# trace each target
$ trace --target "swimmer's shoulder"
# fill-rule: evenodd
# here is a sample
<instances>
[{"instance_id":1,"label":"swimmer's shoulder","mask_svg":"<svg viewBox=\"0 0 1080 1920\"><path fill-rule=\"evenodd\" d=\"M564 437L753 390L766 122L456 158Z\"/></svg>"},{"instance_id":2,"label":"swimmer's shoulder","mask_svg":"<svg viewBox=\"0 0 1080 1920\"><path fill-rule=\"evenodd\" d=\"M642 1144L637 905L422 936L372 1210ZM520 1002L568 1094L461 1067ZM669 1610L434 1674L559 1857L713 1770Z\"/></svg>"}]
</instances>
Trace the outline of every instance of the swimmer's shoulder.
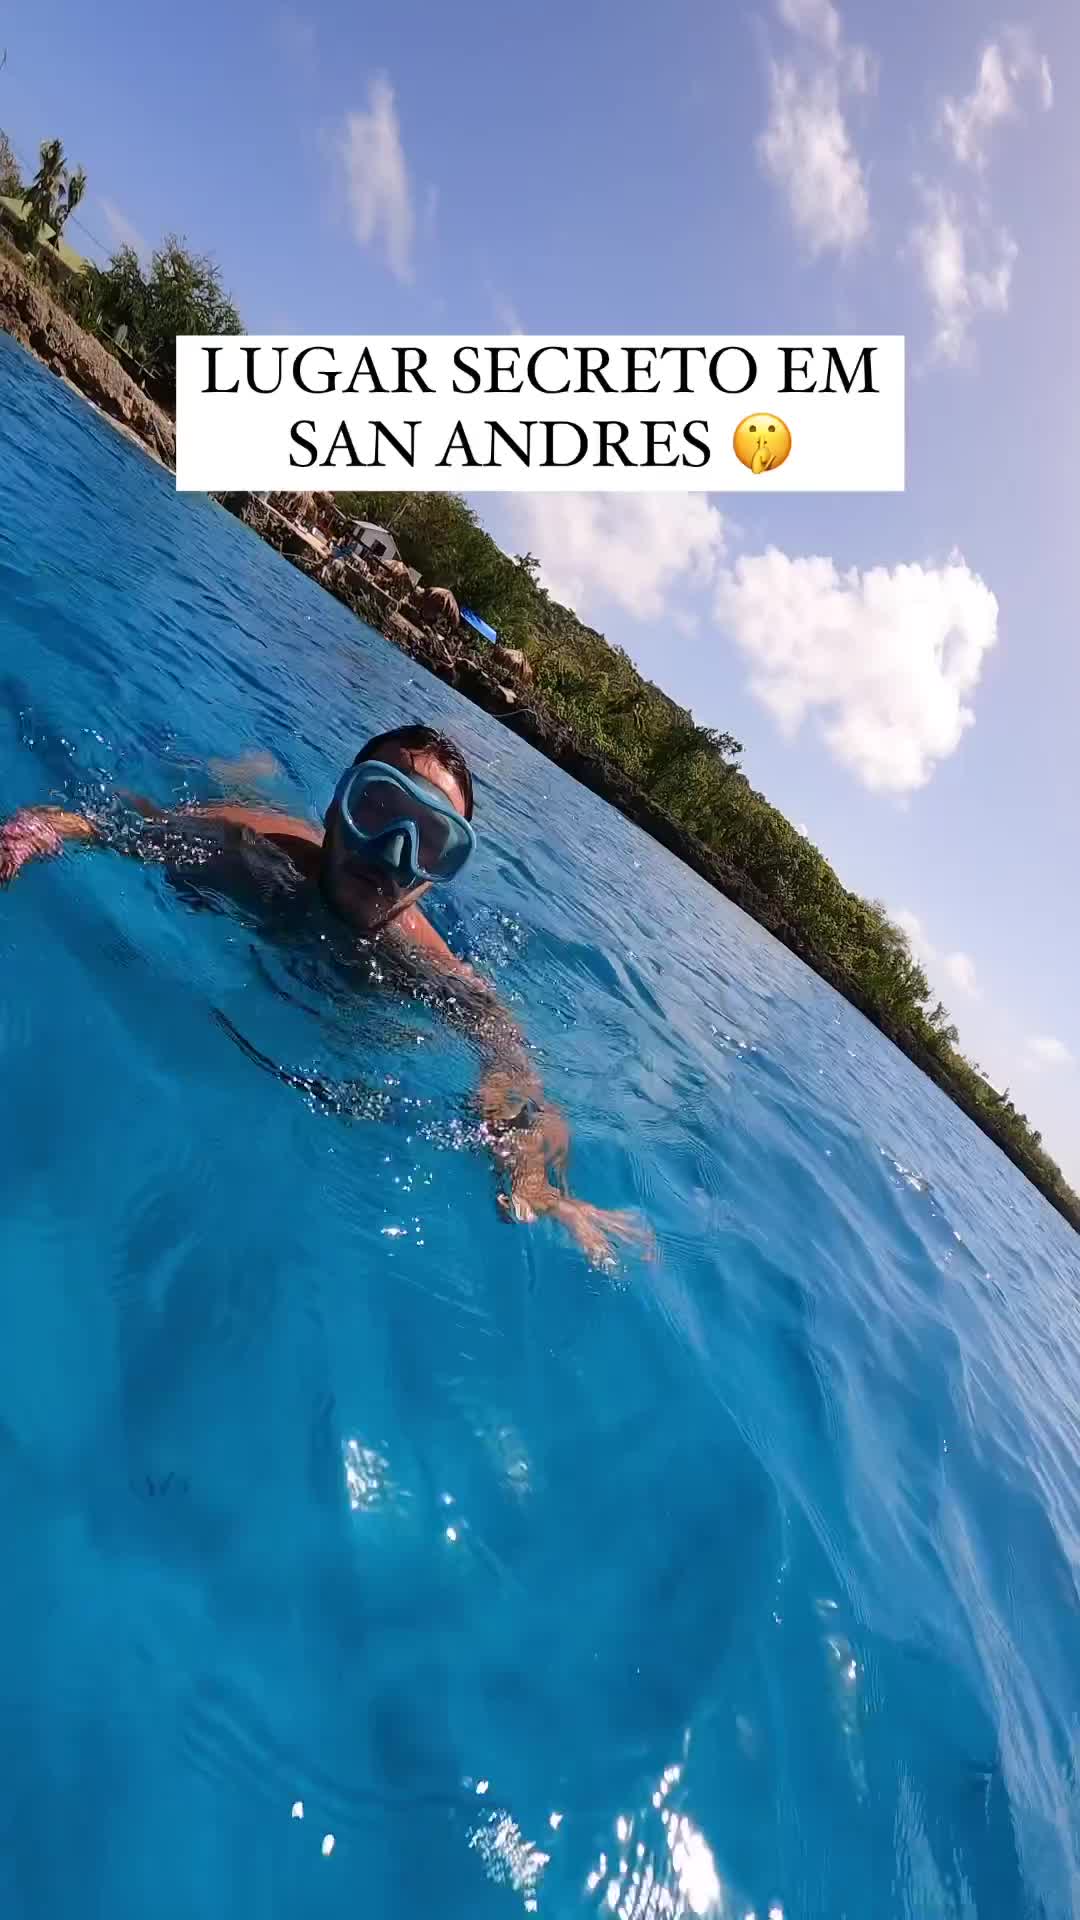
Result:
<instances>
[{"instance_id":1,"label":"swimmer's shoulder","mask_svg":"<svg viewBox=\"0 0 1080 1920\"><path fill-rule=\"evenodd\" d=\"M253 834L268 841L289 855L299 870L310 871L317 863L315 857L321 849L324 837L322 827L301 818L288 815L275 809L223 802L190 808L168 817L178 824L192 820L213 822Z\"/></svg>"}]
</instances>

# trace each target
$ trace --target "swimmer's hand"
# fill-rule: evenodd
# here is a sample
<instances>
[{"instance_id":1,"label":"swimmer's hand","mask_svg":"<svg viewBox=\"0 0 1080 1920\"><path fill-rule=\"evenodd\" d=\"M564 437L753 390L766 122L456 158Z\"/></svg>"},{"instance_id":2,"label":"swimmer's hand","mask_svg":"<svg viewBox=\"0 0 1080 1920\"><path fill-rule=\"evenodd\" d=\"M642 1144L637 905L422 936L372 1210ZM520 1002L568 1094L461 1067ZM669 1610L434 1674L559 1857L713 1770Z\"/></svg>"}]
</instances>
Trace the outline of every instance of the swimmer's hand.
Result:
<instances>
[{"instance_id":1,"label":"swimmer's hand","mask_svg":"<svg viewBox=\"0 0 1080 1920\"><path fill-rule=\"evenodd\" d=\"M0 826L0 886L7 886L31 859L53 857L61 852L66 841L86 842L96 839L98 833L91 822L82 816L59 809L45 808L20 810Z\"/></svg>"},{"instance_id":2,"label":"swimmer's hand","mask_svg":"<svg viewBox=\"0 0 1080 1920\"><path fill-rule=\"evenodd\" d=\"M569 1195L565 1181L569 1137L566 1122L560 1111L545 1101L539 1081L530 1074L526 1087L522 1074L496 1071L486 1074L479 1093L482 1112L494 1138L496 1160L506 1173L509 1191L500 1195L498 1203L505 1216L520 1224L532 1224L544 1216L555 1218L567 1229L594 1266L610 1269L615 1263L615 1245L633 1246L650 1258L656 1251L651 1230L629 1213L602 1209Z\"/></svg>"},{"instance_id":3,"label":"swimmer's hand","mask_svg":"<svg viewBox=\"0 0 1080 1920\"><path fill-rule=\"evenodd\" d=\"M601 1208L558 1191L546 1180L542 1192L523 1192L520 1182L512 1180L510 1194L499 1196L499 1206L512 1220L529 1223L546 1214L558 1220L572 1235L593 1266L609 1271L616 1265L616 1245L635 1247L646 1259L655 1258L656 1246L651 1229L631 1213Z\"/></svg>"}]
</instances>

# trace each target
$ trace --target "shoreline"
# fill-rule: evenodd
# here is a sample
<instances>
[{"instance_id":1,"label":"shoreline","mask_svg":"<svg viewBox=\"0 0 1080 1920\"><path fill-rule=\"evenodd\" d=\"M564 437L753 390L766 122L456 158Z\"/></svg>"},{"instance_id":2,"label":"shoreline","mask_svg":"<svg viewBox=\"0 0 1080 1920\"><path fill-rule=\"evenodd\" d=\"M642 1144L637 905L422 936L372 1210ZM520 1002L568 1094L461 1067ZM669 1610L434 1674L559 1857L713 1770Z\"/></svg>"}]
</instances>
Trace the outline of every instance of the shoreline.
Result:
<instances>
[{"instance_id":1,"label":"shoreline","mask_svg":"<svg viewBox=\"0 0 1080 1920\"><path fill-rule=\"evenodd\" d=\"M528 685L507 667L492 671L490 650L464 640L460 629L450 636L401 616L373 581L365 588L343 578L321 578L305 539L281 516L267 512L253 495L219 498L220 504L407 656L473 702L642 829L781 942L877 1028L977 1126L1076 1231L1080 1233L1080 1207L1052 1187L1039 1168L913 1034L895 1024L872 1005L858 983L812 947L747 876L705 847L602 755L581 748L568 729L533 702ZM43 289L32 283L12 256L0 248L0 326L127 438L168 470L175 466L176 435L174 421L141 390L104 346L85 332Z\"/></svg>"},{"instance_id":2,"label":"shoreline","mask_svg":"<svg viewBox=\"0 0 1080 1920\"><path fill-rule=\"evenodd\" d=\"M0 328L11 336L130 441L171 471L175 465L176 427L167 414L148 397L104 346L90 335L53 299L47 290L31 281L8 248L0 245Z\"/></svg>"}]
</instances>

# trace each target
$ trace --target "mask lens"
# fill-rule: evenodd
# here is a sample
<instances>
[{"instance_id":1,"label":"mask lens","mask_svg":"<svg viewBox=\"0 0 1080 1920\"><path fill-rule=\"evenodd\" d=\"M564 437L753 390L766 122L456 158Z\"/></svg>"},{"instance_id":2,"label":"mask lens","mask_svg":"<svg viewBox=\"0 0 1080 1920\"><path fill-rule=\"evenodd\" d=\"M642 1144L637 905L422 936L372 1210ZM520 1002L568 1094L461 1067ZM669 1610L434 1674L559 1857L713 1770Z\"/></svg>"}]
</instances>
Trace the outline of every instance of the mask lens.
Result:
<instances>
[{"instance_id":1,"label":"mask lens","mask_svg":"<svg viewBox=\"0 0 1080 1920\"><path fill-rule=\"evenodd\" d=\"M434 878L451 878L465 863L472 845L469 831L457 817L427 803L423 795L385 775L361 774L343 794L343 812L346 826L364 841L391 834L394 827L412 827L415 834L415 861L420 872Z\"/></svg>"},{"instance_id":2,"label":"mask lens","mask_svg":"<svg viewBox=\"0 0 1080 1920\"><path fill-rule=\"evenodd\" d=\"M416 815L419 849L419 864L426 872L437 873L441 871L452 832L451 823L436 815L428 813Z\"/></svg>"},{"instance_id":3,"label":"mask lens","mask_svg":"<svg viewBox=\"0 0 1080 1920\"><path fill-rule=\"evenodd\" d=\"M423 801L387 781L379 781L362 788L350 808L353 825L364 836L375 836L400 823L415 825L417 837L418 863L425 871L437 871L453 832L452 823L425 805Z\"/></svg>"},{"instance_id":4,"label":"mask lens","mask_svg":"<svg viewBox=\"0 0 1080 1920\"><path fill-rule=\"evenodd\" d=\"M439 857L438 871L441 878L448 879L455 877L465 864L470 852L470 842L467 836L454 828L453 823L445 822L447 831ZM437 870L432 866L431 871Z\"/></svg>"},{"instance_id":5,"label":"mask lens","mask_svg":"<svg viewBox=\"0 0 1080 1920\"><path fill-rule=\"evenodd\" d=\"M362 835L369 836L381 832L395 820L411 817L407 796L391 782L380 780L359 783L349 797L349 814L353 825Z\"/></svg>"}]
</instances>

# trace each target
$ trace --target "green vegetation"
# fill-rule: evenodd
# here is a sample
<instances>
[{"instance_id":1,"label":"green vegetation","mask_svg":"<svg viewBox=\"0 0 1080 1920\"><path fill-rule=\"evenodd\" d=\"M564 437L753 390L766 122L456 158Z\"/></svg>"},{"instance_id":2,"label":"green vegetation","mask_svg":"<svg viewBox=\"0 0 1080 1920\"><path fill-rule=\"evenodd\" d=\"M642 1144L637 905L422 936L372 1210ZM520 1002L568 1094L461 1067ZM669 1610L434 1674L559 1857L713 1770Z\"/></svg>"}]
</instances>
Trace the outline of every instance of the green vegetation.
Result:
<instances>
[{"instance_id":1,"label":"green vegetation","mask_svg":"<svg viewBox=\"0 0 1080 1920\"><path fill-rule=\"evenodd\" d=\"M49 230L47 243L59 250L61 235L66 221L85 197L87 181L85 171L80 167L73 172L69 170L60 140L54 139L41 144L39 169L27 191L26 198L31 233L39 235L42 228Z\"/></svg>"},{"instance_id":2,"label":"green vegetation","mask_svg":"<svg viewBox=\"0 0 1080 1920\"><path fill-rule=\"evenodd\" d=\"M89 262L77 277L50 277L50 291L83 327L113 352L133 363L143 381L152 387L158 400L172 410L175 398L175 339L182 334L226 334L243 332L242 320L222 286L220 271L210 258L192 252L183 239L169 234L154 253L145 272L133 247L122 247L102 270ZM32 236L29 265L45 246L60 253L64 225L86 196L87 178L84 169L69 169L60 139L41 143L38 171L28 187L22 183L16 158L7 135L0 129L0 196L25 199L27 230Z\"/></svg>"},{"instance_id":3,"label":"green vegetation","mask_svg":"<svg viewBox=\"0 0 1080 1920\"><path fill-rule=\"evenodd\" d=\"M222 287L219 269L211 259L192 253L181 239L170 235L154 253L145 274L133 247L121 247L104 271L92 267L77 297L76 317L109 346L119 344L164 391L171 405L175 392L176 338L184 334L238 334L244 330L238 313Z\"/></svg>"},{"instance_id":4,"label":"green vegetation","mask_svg":"<svg viewBox=\"0 0 1080 1920\"><path fill-rule=\"evenodd\" d=\"M390 528L404 557L431 584L445 585L492 624L505 644L523 649L533 672L530 700L567 729L579 747L610 763L726 867L741 874L770 909L766 921L894 1038L907 1040L911 1052L1012 1155L1075 1222L1080 1222L1080 1203L1024 1115L958 1049L959 1034L900 930L880 902L866 900L846 889L818 849L754 788L739 765L743 747L731 735L701 725L638 672L627 655L550 598L538 579L539 563L533 555L510 557L495 544L464 500L445 494L338 494L342 510Z\"/></svg>"},{"instance_id":5,"label":"green vegetation","mask_svg":"<svg viewBox=\"0 0 1080 1920\"><path fill-rule=\"evenodd\" d=\"M19 167L7 134L0 128L0 197L21 198L24 192Z\"/></svg>"}]
</instances>

